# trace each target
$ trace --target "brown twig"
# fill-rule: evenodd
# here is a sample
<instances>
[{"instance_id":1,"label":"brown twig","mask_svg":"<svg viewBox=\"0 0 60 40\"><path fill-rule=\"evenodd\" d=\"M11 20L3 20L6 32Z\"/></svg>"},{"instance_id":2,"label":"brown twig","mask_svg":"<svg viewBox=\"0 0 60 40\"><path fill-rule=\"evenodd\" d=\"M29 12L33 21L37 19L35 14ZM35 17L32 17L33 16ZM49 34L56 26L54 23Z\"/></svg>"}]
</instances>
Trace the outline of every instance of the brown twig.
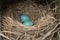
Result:
<instances>
[{"instance_id":1,"label":"brown twig","mask_svg":"<svg viewBox=\"0 0 60 40\"><path fill-rule=\"evenodd\" d=\"M55 30L60 23L60 22L54 27L56 28L52 28L54 29L50 31L45 35L44 36L42 39L43 40L48 36L52 33L51 32Z\"/></svg>"},{"instance_id":2,"label":"brown twig","mask_svg":"<svg viewBox=\"0 0 60 40\"><path fill-rule=\"evenodd\" d=\"M9 40L12 40L10 38L1 33L0 32L0 36L1 36Z\"/></svg>"}]
</instances>

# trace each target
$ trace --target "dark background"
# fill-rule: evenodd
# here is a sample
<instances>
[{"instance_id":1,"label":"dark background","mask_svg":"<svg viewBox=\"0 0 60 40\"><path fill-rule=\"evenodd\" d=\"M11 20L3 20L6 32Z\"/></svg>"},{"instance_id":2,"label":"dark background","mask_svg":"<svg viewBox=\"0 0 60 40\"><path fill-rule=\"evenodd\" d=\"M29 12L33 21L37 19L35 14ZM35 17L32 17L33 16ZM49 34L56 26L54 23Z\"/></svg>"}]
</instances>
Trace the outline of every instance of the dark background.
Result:
<instances>
[{"instance_id":1,"label":"dark background","mask_svg":"<svg viewBox=\"0 0 60 40\"><path fill-rule=\"evenodd\" d=\"M5 10L9 5L13 5L17 3L18 2L24 2L25 1L30 2L31 1L39 4L46 5L47 5L47 2L49 4L53 1L55 0L0 0L0 10Z\"/></svg>"}]
</instances>

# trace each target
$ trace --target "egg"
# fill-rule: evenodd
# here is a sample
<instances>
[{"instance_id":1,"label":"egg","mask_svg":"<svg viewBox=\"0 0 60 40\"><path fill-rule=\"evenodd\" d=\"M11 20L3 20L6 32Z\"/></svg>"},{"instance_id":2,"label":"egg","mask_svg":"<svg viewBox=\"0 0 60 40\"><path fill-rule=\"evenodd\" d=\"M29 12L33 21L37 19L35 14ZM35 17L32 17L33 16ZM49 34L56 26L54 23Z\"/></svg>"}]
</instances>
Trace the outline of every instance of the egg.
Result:
<instances>
[{"instance_id":1,"label":"egg","mask_svg":"<svg viewBox=\"0 0 60 40\"><path fill-rule=\"evenodd\" d=\"M25 14L24 14L20 16L20 20L23 22L26 21L30 21L31 20L30 16L29 16Z\"/></svg>"},{"instance_id":2,"label":"egg","mask_svg":"<svg viewBox=\"0 0 60 40\"><path fill-rule=\"evenodd\" d=\"M31 21L25 21L23 24L26 26L33 26L35 24Z\"/></svg>"}]
</instances>

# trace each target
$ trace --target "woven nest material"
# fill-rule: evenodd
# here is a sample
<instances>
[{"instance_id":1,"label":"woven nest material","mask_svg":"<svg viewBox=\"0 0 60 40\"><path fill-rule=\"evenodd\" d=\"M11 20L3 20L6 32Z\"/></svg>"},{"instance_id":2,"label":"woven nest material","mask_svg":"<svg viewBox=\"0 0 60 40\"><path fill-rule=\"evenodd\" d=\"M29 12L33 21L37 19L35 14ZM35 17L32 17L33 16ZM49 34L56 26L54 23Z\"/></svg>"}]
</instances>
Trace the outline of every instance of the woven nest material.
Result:
<instances>
[{"instance_id":1,"label":"woven nest material","mask_svg":"<svg viewBox=\"0 0 60 40\"><path fill-rule=\"evenodd\" d=\"M54 14L54 11L50 10L50 7L48 6L39 5L35 3L24 2L23 3L21 2L21 3L17 3L17 4L13 5L12 6L9 6L9 8L6 10L6 12L4 12L5 14L3 15L3 19L2 20L4 20L2 21L3 22L3 25L4 27L3 27L3 31L2 31L5 35L8 36L8 37L6 37L4 36L5 38L7 38L7 39L3 39L3 40L50 40L52 36L53 37L53 35L55 32L53 32L55 30L56 27L55 26L56 26L57 22L56 21L58 20L54 17L53 13ZM35 22L35 25L30 27L27 27L22 24L21 21L19 20L19 15L21 15L21 14L28 14L31 17L32 20L33 21ZM51 33L49 34L49 33ZM50 35L51 34L51 35ZM8 37L9 37L9 38Z\"/></svg>"}]
</instances>

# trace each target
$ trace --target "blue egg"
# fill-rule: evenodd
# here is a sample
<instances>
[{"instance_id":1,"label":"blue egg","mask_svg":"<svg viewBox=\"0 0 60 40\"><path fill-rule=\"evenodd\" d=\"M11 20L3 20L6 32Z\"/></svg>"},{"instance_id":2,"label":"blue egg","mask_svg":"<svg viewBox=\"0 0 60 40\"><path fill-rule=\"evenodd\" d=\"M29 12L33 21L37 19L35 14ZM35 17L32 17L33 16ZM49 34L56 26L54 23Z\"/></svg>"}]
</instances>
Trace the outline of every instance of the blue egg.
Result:
<instances>
[{"instance_id":1,"label":"blue egg","mask_svg":"<svg viewBox=\"0 0 60 40\"><path fill-rule=\"evenodd\" d=\"M20 19L22 22L31 20L30 16L23 14L25 15L22 15L21 14Z\"/></svg>"},{"instance_id":2,"label":"blue egg","mask_svg":"<svg viewBox=\"0 0 60 40\"><path fill-rule=\"evenodd\" d=\"M35 24L31 21L25 21L23 24L26 26L33 26Z\"/></svg>"}]
</instances>

